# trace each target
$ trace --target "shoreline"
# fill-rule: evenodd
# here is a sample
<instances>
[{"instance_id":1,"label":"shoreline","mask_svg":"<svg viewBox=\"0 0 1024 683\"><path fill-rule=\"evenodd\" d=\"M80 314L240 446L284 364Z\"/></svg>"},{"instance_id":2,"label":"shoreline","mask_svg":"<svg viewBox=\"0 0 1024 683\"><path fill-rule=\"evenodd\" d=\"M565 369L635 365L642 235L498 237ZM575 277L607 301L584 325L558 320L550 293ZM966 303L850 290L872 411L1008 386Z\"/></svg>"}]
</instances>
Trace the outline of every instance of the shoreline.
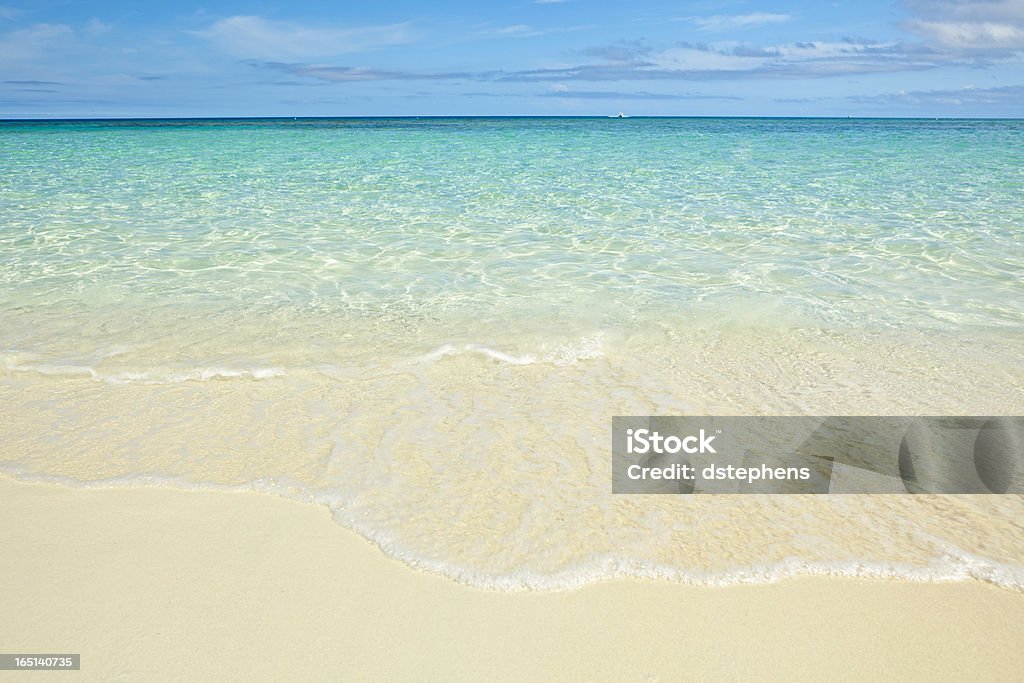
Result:
<instances>
[{"instance_id":1,"label":"shoreline","mask_svg":"<svg viewBox=\"0 0 1024 683\"><path fill-rule=\"evenodd\" d=\"M9 652L76 652L82 654L82 673L88 679L214 677L271 678L360 674L371 679L512 679L667 680L708 676L762 676L917 679L1010 678L1024 668L1024 594L975 581L936 583L827 577L791 578L769 584L716 587L622 578L558 592L501 592L480 590L412 568L386 556L370 542L335 523L327 509L254 492L189 491L166 489L92 489L19 481L0 474L0 493L5 503L0 525L8 550L0 555L0 574L6 578L0 610L8 616L3 648Z\"/></svg>"}]
</instances>

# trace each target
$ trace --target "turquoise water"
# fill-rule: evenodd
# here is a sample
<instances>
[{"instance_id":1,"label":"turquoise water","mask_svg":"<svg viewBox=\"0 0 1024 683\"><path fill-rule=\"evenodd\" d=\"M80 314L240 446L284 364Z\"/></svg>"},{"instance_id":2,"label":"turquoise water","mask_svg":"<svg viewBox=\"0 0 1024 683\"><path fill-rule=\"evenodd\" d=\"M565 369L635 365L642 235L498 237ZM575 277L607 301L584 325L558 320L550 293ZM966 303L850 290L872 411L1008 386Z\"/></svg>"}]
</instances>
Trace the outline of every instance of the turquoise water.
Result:
<instances>
[{"instance_id":1,"label":"turquoise water","mask_svg":"<svg viewBox=\"0 0 1024 683\"><path fill-rule=\"evenodd\" d=\"M188 301L225 309L282 307L344 315L382 315L386 310L435 315L487 315L537 306L574 319L593 303L618 320L654 310L680 311L745 302L769 305L816 323L874 327L961 325L1016 328L1024 318L1020 281L1024 268L1024 121L969 121L700 119L396 119L357 120L10 123L0 125L0 278L3 306L107 305L109 300L151 306Z\"/></svg>"},{"instance_id":2,"label":"turquoise water","mask_svg":"<svg viewBox=\"0 0 1024 683\"><path fill-rule=\"evenodd\" d=\"M621 414L1021 414L1024 402L1024 122L1013 120L587 119L513 118L38 122L0 122L0 471L76 484L241 487L327 504L338 519L409 563L491 588L557 587L623 574L701 581L757 580L796 572L943 578L973 576L1024 586L1020 499L760 500L650 500L610 496L610 419Z\"/></svg>"}]
</instances>

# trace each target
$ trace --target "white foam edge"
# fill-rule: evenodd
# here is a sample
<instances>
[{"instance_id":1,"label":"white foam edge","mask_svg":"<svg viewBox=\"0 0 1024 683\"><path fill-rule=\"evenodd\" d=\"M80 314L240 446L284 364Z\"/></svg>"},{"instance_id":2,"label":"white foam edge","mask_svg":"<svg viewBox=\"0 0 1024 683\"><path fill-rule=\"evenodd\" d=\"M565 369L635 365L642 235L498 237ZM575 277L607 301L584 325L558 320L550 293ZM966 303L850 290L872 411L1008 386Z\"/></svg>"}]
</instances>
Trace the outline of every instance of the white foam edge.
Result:
<instances>
[{"instance_id":1,"label":"white foam edge","mask_svg":"<svg viewBox=\"0 0 1024 683\"><path fill-rule=\"evenodd\" d=\"M112 373L102 373L93 366L84 364L24 363L12 361L6 355L3 359L3 368L8 373L33 373L46 376L67 377L87 377L97 381L113 384L141 383L146 384L172 384L184 382L242 378L261 380L285 376L286 372L282 366L252 367L208 366L168 372L139 372L127 371Z\"/></svg>"},{"instance_id":2,"label":"white foam edge","mask_svg":"<svg viewBox=\"0 0 1024 683\"><path fill-rule=\"evenodd\" d=\"M437 347L426 353L413 359L411 364L433 363L446 357L464 354L478 354L511 365L528 365L540 363L547 363L557 365L570 365L581 361L595 359L604 355L599 339L595 337L581 340L578 344L562 344L552 350L537 354L531 353L516 355L478 343L469 343L461 344L447 343Z\"/></svg>"},{"instance_id":3,"label":"white foam edge","mask_svg":"<svg viewBox=\"0 0 1024 683\"><path fill-rule=\"evenodd\" d=\"M391 534L371 528L356 518L347 515L337 499L325 493L311 491L303 485L284 478L260 479L244 484L234 485L197 482L185 478L156 475L129 475L89 481L83 481L63 476L28 472L10 463L0 464L0 473L16 481L52 484L82 489L126 489L159 488L189 491L254 492L329 508L335 522L372 543L386 555L412 568L441 576L479 589L503 592L555 592L577 589L600 582L629 579L659 581L697 586L768 585L790 578L811 577L834 577L931 583L953 583L973 580L1024 593L1024 565L996 561L948 545L943 555L936 557L927 565L876 561L812 561L791 557L770 564L742 566L719 572L699 571L605 554L590 558L571 567L554 573L541 573L528 570L492 575L446 561L420 557L406 550Z\"/></svg>"}]
</instances>

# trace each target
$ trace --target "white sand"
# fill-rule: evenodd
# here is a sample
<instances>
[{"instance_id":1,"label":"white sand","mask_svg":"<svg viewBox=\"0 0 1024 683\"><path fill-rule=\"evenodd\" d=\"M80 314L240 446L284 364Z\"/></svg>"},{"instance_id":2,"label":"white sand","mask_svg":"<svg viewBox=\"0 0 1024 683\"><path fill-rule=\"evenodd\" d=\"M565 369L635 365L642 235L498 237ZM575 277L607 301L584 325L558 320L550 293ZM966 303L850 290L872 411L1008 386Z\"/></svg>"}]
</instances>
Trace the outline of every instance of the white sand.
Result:
<instances>
[{"instance_id":1,"label":"white sand","mask_svg":"<svg viewBox=\"0 0 1024 683\"><path fill-rule=\"evenodd\" d=\"M0 588L0 651L82 654L82 671L8 675L19 680L222 680L226 678L270 680L513 680L532 679L629 681L742 678L972 680L1019 679L1024 666L1024 594L977 583L934 584L810 578L769 585L705 588L640 581L614 581L563 593L501 593L476 590L408 568L333 522L325 509L257 494L157 490L81 490L0 479Z\"/></svg>"}]
</instances>

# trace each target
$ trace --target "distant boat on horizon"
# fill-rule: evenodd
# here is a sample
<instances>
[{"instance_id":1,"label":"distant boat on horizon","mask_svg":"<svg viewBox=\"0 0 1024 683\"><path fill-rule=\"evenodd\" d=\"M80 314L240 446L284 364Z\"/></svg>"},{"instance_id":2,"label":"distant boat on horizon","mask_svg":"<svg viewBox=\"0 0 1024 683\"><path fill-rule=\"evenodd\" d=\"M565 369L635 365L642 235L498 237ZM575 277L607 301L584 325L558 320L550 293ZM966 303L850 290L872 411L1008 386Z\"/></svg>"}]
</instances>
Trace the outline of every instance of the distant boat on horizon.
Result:
<instances>
[{"instance_id":1,"label":"distant boat on horizon","mask_svg":"<svg viewBox=\"0 0 1024 683\"><path fill-rule=\"evenodd\" d=\"M629 118L629 116L622 112L619 112L619 113L615 115L609 116L609 118Z\"/></svg>"}]
</instances>

